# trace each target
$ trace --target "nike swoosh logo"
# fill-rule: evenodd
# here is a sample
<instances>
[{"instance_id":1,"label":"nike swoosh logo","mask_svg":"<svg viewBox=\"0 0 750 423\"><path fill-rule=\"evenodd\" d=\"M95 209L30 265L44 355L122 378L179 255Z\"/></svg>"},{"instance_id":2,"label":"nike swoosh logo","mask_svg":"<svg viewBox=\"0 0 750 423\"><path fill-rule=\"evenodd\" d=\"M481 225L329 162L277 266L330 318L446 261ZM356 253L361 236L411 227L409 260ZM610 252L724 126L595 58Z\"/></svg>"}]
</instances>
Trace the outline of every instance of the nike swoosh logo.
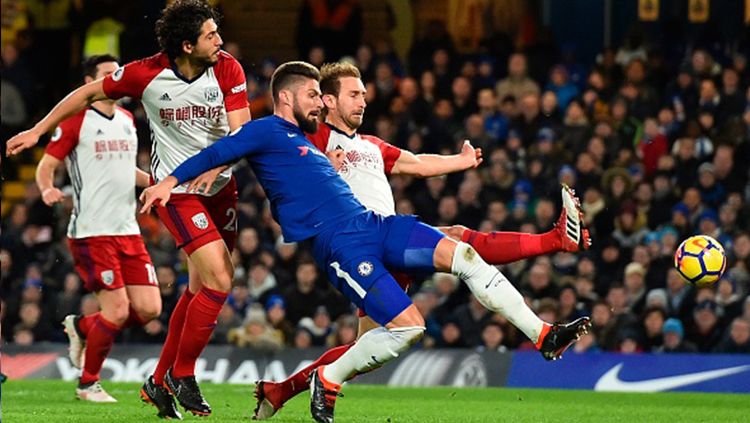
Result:
<instances>
[{"instance_id":1,"label":"nike swoosh logo","mask_svg":"<svg viewBox=\"0 0 750 423\"><path fill-rule=\"evenodd\" d=\"M493 282L494 282L496 277L498 276L496 275L495 274L487 284L486 283L485 289L488 289Z\"/></svg>"},{"instance_id":2,"label":"nike swoosh logo","mask_svg":"<svg viewBox=\"0 0 750 423\"><path fill-rule=\"evenodd\" d=\"M675 389L681 387L735 374L750 370L750 365L745 365L721 369L679 375L638 381L624 381L619 378L619 372L625 363L620 363L605 373L597 382L594 388L595 391L639 392L657 392Z\"/></svg>"},{"instance_id":3,"label":"nike swoosh logo","mask_svg":"<svg viewBox=\"0 0 750 423\"><path fill-rule=\"evenodd\" d=\"M296 134L292 133L287 133L287 136L290 138L292 138L296 136Z\"/></svg>"}]
</instances>

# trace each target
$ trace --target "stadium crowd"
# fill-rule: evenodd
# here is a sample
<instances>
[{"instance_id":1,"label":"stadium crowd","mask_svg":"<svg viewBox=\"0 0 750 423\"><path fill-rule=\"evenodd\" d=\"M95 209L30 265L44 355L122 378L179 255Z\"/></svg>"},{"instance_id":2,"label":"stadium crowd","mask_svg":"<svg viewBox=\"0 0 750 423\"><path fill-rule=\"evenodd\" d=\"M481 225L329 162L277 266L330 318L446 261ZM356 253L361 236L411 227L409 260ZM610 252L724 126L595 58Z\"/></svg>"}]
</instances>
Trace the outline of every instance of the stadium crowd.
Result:
<instances>
[{"instance_id":1,"label":"stadium crowd","mask_svg":"<svg viewBox=\"0 0 750 423\"><path fill-rule=\"evenodd\" d=\"M368 105L361 133L373 134L409 151L454 154L466 138L484 150L485 161L477 170L424 180L397 176L390 178L398 213L415 214L431 225L459 224L484 231L515 231L537 233L550 229L560 209L559 188L561 182L576 188L594 242L590 251L546 256L502 266L503 273L518 287L538 314L547 321L568 321L584 315L591 315L594 329L573 347L577 351L750 353L750 72L742 48L724 49L709 43L683 46L677 61L665 56L648 37L630 37L622 47L604 49L590 66L544 38L515 51L480 48L474 54L459 53L444 27L436 21L413 45L407 58L402 61L387 40L359 44L331 56L324 45L306 45L300 56L316 65L343 57L359 66L367 89ZM340 345L354 341L357 331L356 313L312 261L309 245L285 243L258 183L246 163L234 166L240 189L238 245L232 256L236 269L231 294L223 308L211 342L265 350ZM70 313L90 314L97 310L96 298L84 292L64 241L65 231L72 204L70 199L52 209L45 206L33 181L27 184L25 200L12 205L3 217L0 256L2 276L2 341L24 345L47 341L67 342L59 322ZM423 348L468 348L499 351L534 348L506 319L488 312L452 274L424 275L408 292L428 322ZM59 98L49 98L65 76L42 77L33 69L39 48L48 49L49 27L2 43L2 141L31 123ZM139 224L156 269L164 305L161 317L142 328L124 330L119 342L163 343L169 315L188 279L185 257L155 215L139 215ZM724 245L728 261L725 275L715 286L699 289L688 286L673 267L674 248L686 237L700 233L712 236ZM244 61L253 118L271 113L267 86L277 62L270 58L255 66ZM147 122L139 103L124 104L136 115L140 142L138 165L148 172L150 147ZM3 176L13 179L19 162L3 161ZM224 48L241 60L241 46L229 41ZM66 186L66 176L61 172L56 186Z\"/></svg>"}]
</instances>

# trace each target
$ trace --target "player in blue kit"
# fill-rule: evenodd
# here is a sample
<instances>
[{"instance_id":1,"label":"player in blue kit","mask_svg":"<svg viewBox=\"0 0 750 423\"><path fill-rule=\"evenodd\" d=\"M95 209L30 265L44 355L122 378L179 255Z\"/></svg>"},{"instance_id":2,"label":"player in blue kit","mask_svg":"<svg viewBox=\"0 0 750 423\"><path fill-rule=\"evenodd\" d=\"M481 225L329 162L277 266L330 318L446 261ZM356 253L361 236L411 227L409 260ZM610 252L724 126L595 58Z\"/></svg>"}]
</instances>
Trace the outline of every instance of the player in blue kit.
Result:
<instances>
[{"instance_id":1,"label":"player in blue kit","mask_svg":"<svg viewBox=\"0 0 750 423\"><path fill-rule=\"evenodd\" d=\"M273 75L271 83L275 115L253 121L184 162L170 176L144 191L142 213L154 205L164 206L169 200L172 189L219 165L247 158L270 201L273 216L281 226L285 241L294 242L311 239L315 258L321 268L326 269L333 284L369 316L382 326L363 335L354 346L333 363L317 368L311 376L311 411L315 421L332 422L335 401L343 382L353 375L374 369L393 359L421 338L425 329L423 317L386 269L408 272L450 271L465 281L478 300L486 307L505 316L535 343L545 358L556 359L589 328L589 320L583 318L566 325L550 325L536 316L513 286L496 268L485 263L468 244L451 240L438 230L420 222L413 216L381 216L369 211L357 201L346 182L340 178L325 155L305 138L304 132L315 133L322 104L318 70L305 62L289 62L280 66Z\"/></svg>"}]
</instances>

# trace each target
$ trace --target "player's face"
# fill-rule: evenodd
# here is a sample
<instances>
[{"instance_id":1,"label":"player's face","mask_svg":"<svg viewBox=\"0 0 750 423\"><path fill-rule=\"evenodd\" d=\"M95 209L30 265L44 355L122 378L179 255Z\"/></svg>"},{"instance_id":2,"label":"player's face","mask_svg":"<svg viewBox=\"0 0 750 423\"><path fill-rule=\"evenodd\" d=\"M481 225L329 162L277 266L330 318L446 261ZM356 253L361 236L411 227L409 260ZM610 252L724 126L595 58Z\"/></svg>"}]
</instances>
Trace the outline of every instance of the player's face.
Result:
<instances>
[{"instance_id":1,"label":"player's face","mask_svg":"<svg viewBox=\"0 0 750 423\"><path fill-rule=\"evenodd\" d=\"M117 70L119 66L117 62L104 62L97 65L97 72L95 78L97 80L105 77L111 74L116 70Z\"/></svg>"},{"instance_id":2,"label":"player's face","mask_svg":"<svg viewBox=\"0 0 750 423\"><path fill-rule=\"evenodd\" d=\"M353 77L340 78L341 86L338 98L336 100L335 110L331 110L344 122L350 130L357 130L362 124L366 103L365 99L366 89L360 78Z\"/></svg>"},{"instance_id":3,"label":"player's face","mask_svg":"<svg viewBox=\"0 0 750 423\"><path fill-rule=\"evenodd\" d=\"M218 27L213 19L208 19L203 24L201 28L201 33L196 43L192 48L190 55L193 60L206 66L210 66L216 64L218 61L218 57L223 41L218 32Z\"/></svg>"},{"instance_id":4,"label":"player's face","mask_svg":"<svg viewBox=\"0 0 750 423\"><path fill-rule=\"evenodd\" d=\"M305 82L296 85L293 97L293 114L300 127L304 132L313 133L317 132L318 122L318 117L321 111L323 104L321 98L321 94L318 81L311 79L306 79Z\"/></svg>"}]
</instances>

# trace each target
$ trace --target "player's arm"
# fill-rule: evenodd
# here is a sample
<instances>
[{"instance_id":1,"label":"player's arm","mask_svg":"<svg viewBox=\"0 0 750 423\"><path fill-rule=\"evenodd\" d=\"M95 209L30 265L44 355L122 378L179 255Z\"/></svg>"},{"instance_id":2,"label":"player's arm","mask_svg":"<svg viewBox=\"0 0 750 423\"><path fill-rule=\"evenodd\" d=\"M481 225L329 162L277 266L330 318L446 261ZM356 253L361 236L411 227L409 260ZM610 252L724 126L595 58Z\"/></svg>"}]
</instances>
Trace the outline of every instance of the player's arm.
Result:
<instances>
[{"instance_id":1,"label":"player's arm","mask_svg":"<svg viewBox=\"0 0 750 423\"><path fill-rule=\"evenodd\" d=\"M17 154L37 144L40 136L56 127L60 122L69 117L82 110L92 103L107 98L103 89L103 78L86 84L78 88L72 92L62 100L41 120L29 130L23 131L8 140L7 144L6 153L9 156Z\"/></svg>"},{"instance_id":2,"label":"player's arm","mask_svg":"<svg viewBox=\"0 0 750 423\"><path fill-rule=\"evenodd\" d=\"M42 158L37 167L35 177L36 183L41 193L42 199L46 205L51 206L55 203L62 201L64 197L63 192L54 186L54 173L61 161L52 155L45 153Z\"/></svg>"},{"instance_id":3,"label":"player's arm","mask_svg":"<svg viewBox=\"0 0 750 423\"><path fill-rule=\"evenodd\" d=\"M411 175L423 178L442 175L477 167L483 161L481 148L474 148L468 140L464 142L461 153L453 155L414 154L404 149L391 170L391 174L404 174Z\"/></svg>"},{"instance_id":4,"label":"player's arm","mask_svg":"<svg viewBox=\"0 0 750 423\"><path fill-rule=\"evenodd\" d=\"M208 171L193 179L187 189L187 192L208 192L218 176L221 173L233 165L232 163L228 163ZM245 107L227 113L228 124L230 128L230 132L233 132L251 120L251 116L249 108Z\"/></svg>"},{"instance_id":5,"label":"player's arm","mask_svg":"<svg viewBox=\"0 0 750 423\"><path fill-rule=\"evenodd\" d=\"M191 180L209 170L234 162L251 153L258 146L253 141L253 137L246 133L253 132L247 128L241 128L241 130L219 140L179 165L171 174L157 184L145 189L139 198L144 204L141 209L141 213L147 212L154 203L165 206L170 197L170 193L174 187Z\"/></svg>"},{"instance_id":6,"label":"player's arm","mask_svg":"<svg viewBox=\"0 0 750 423\"><path fill-rule=\"evenodd\" d=\"M145 188L149 186L150 186L150 176L151 175L136 167L135 174L136 172L136 186L138 187Z\"/></svg>"}]
</instances>

